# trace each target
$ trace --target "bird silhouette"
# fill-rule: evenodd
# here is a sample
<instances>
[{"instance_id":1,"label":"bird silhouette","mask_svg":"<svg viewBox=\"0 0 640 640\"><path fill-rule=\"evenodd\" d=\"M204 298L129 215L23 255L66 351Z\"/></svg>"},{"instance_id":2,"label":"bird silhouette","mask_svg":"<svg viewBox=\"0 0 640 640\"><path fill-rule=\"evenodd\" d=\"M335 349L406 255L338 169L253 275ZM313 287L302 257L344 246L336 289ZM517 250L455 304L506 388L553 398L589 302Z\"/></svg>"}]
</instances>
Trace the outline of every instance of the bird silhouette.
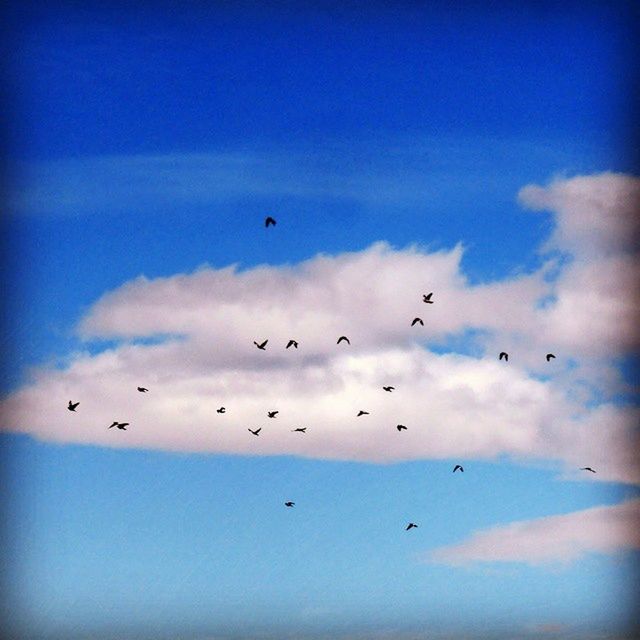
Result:
<instances>
[{"instance_id":1,"label":"bird silhouette","mask_svg":"<svg viewBox=\"0 0 640 640\"><path fill-rule=\"evenodd\" d=\"M306 427L302 427L304 428L297 428L291 431L293 432L297 432L306 433Z\"/></svg>"},{"instance_id":2,"label":"bird silhouette","mask_svg":"<svg viewBox=\"0 0 640 640\"><path fill-rule=\"evenodd\" d=\"M226 412L226 408L223 406L216 410L216 412L220 414L224 414Z\"/></svg>"},{"instance_id":3,"label":"bird silhouette","mask_svg":"<svg viewBox=\"0 0 640 640\"><path fill-rule=\"evenodd\" d=\"M357 415L357 417L359 417L363 415L369 415L369 412L361 410L360 410Z\"/></svg>"},{"instance_id":4,"label":"bird silhouette","mask_svg":"<svg viewBox=\"0 0 640 640\"><path fill-rule=\"evenodd\" d=\"M253 435L258 436L261 430L261 428L258 428L258 429L254 431L255 430L248 429Z\"/></svg>"},{"instance_id":5,"label":"bird silhouette","mask_svg":"<svg viewBox=\"0 0 640 640\"><path fill-rule=\"evenodd\" d=\"M143 392L148 392L148 389L143 387L137 387L137 390L140 392L145 393Z\"/></svg>"},{"instance_id":6,"label":"bird silhouette","mask_svg":"<svg viewBox=\"0 0 640 640\"><path fill-rule=\"evenodd\" d=\"M267 350L265 349L267 342L268 344L268 339L266 340L260 344L259 344L255 341L253 342L256 347L261 350Z\"/></svg>"},{"instance_id":7,"label":"bird silhouette","mask_svg":"<svg viewBox=\"0 0 640 640\"><path fill-rule=\"evenodd\" d=\"M290 348L292 346L297 349L298 347L298 343L296 340L290 339L292 340L289 340L286 346L286 349Z\"/></svg>"},{"instance_id":8,"label":"bird silhouette","mask_svg":"<svg viewBox=\"0 0 640 640\"><path fill-rule=\"evenodd\" d=\"M508 354L505 352L501 352L499 355L499 360L501 360L504 358L505 361L508 361Z\"/></svg>"},{"instance_id":9,"label":"bird silhouette","mask_svg":"<svg viewBox=\"0 0 640 640\"><path fill-rule=\"evenodd\" d=\"M462 466L458 464L454 466L453 472L454 474L457 470L461 470L459 471L464 472L464 470Z\"/></svg>"},{"instance_id":10,"label":"bird silhouette","mask_svg":"<svg viewBox=\"0 0 640 640\"><path fill-rule=\"evenodd\" d=\"M276 225L276 221L273 217L269 216L265 219L265 227L274 226Z\"/></svg>"},{"instance_id":11,"label":"bird silhouette","mask_svg":"<svg viewBox=\"0 0 640 640\"><path fill-rule=\"evenodd\" d=\"M421 318L417 317L415 317L411 324L412 328L415 324L419 323L422 326L424 326L424 323Z\"/></svg>"},{"instance_id":12,"label":"bird silhouette","mask_svg":"<svg viewBox=\"0 0 640 640\"><path fill-rule=\"evenodd\" d=\"M399 424L398 423L397 427L396 427L399 432L402 430L407 430L407 427L403 425Z\"/></svg>"},{"instance_id":13,"label":"bird silhouette","mask_svg":"<svg viewBox=\"0 0 640 640\"><path fill-rule=\"evenodd\" d=\"M395 388L396 387L390 386L383 386L382 389L388 392L392 392Z\"/></svg>"},{"instance_id":14,"label":"bird silhouette","mask_svg":"<svg viewBox=\"0 0 640 640\"><path fill-rule=\"evenodd\" d=\"M585 470L594 473L596 473L596 471L590 467L583 467L585 468L581 468L581 470Z\"/></svg>"},{"instance_id":15,"label":"bird silhouette","mask_svg":"<svg viewBox=\"0 0 640 640\"><path fill-rule=\"evenodd\" d=\"M350 345L350 340L345 336L340 336L336 344L340 344L340 342L345 341Z\"/></svg>"},{"instance_id":16,"label":"bird silhouette","mask_svg":"<svg viewBox=\"0 0 640 640\"><path fill-rule=\"evenodd\" d=\"M128 423L120 423L116 421L115 421L107 428L110 429L114 427L118 429L123 430L127 430L126 427L130 424Z\"/></svg>"},{"instance_id":17,"label":"bird silhouette","mask_svg":"<svg viewBox=\"0 0 640 640\"><path fill-rule=\"evenodd\" d=\"M74 403L71 401L69 401L68 406L69 407L67 407L69 411L75 411L79 404L79 402Z\"/></svg>"},{"instance_id":18,"label":"bird silhouette","mask_svg":"<svg viewBox=\"0 0 640 640\"><path fill-rule=\"evenodd\" d=\"M433 304L433 302L431 299L431 298L433 294L432 292L426 295L423 294L423 302L431 304Z\"/></svg>"},{"instance_id":19,"label":"bird silhouette","mask_svg":"<svg viewBox=\"0 0 640 640\"><path fill-rule=\"evenodd\" d=\"M293 507L295 504L295 502L294 502L289 501L284 503L286 507Z\"/></svg>"},{"instance_id":20,"label":"bird silhouette","mask_svg":"<svg viewBox=\"0 0 640 640\"><path fill-rule=\"evenodd\" d=\"M407 525L407 526L405 530L407 531L413 528L417 528L418 526L418 525L411 522Z\"/></svg>"},{"instance_id":21,"label":"bird silhouette","mask_svg":"<svg viewBox=\"0 0 640 640\"><path fill-rule=\"evenodd\" d=\"M268 415L269 418L275 418L279 411L275 410L277 411L268 411L267 415Z\"/></svg>"},{"instance_id":22,"label":"bird silhouette","mask_svg":"<svg viewBox=\"0 0 640 640\"><path fill-rule=\"evenodd\" d=\"M546 356L546 360L548 363L551 359L555 359L556 356L554 354L550 353L549 352Z\"/></svg>"}]
</instances>

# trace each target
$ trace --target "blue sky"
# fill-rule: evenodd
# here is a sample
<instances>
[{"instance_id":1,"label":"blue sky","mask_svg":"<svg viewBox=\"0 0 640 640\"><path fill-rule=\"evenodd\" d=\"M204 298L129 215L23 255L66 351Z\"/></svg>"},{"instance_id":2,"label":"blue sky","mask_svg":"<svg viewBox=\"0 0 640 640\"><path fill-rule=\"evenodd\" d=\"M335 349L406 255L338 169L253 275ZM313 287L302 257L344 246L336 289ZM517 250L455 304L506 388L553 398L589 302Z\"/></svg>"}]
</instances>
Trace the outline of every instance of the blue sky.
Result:
<instances>
[{"instance_id":1,"label":"blue sky","mask_svg":"<svg viewBox=\"0 0 640 640\"><path fill-rule=\"evenodd\" d=\"M631 4L549 3L512 8L381 5L370 8L240 3L229 6L139 4L135 9L61 3L56 9L16 2L7 12L8 173L5 273L3 448L7 467L5 624L19 638L251 638L624 637L634 609L629 597L639 551L625 515L640 493L628 443L635 437L634 371L620 370L637 348L627 274L637 273L637 256L625 241L630 199L637 193L631 139L633 34L638 14ZM570 547L585 549L576 559L558 552L584 516L596 525L584 538L570 538ZM275 344L293 331L301 341L301 353L278 355ZM595 291L610 302L590 318L579 304ZM353 338L352 356L334 352L339 326ZM306 440L291 440L288 428L300 417L310 424ZM101 421L125 418L133 423L128 432L107 432ZM427 321L421 339L404 326L418 313ZM374 407L369 423L356 422L351 408ZM264 359L251 344L258 337L272 339ZM494 362L503 347L512 353L509 371ZM378 390L394 373L398 390L388 397ZM494 557L473 537L489 530ZM273 422L263 418L275 400L283 413ZM220 404L231 407L224 423L209 409ZM538 363L549 349L559 356L549 369ZM411 427L405 435L393 430L397 415ZM575 471L588 463L598 467L596 478ZM70 398L81 401L78 416L65 411ZM136 382L151 387L150 394L133 396ZM268 213L279 220L275 229L263 229ZM433 310L419 299L434 289ZM264 426L256 440L244 427ZM567 526L543 518L565 515ZM450 473L461 460L466 473Z\"/></svg>"}]
</instances>

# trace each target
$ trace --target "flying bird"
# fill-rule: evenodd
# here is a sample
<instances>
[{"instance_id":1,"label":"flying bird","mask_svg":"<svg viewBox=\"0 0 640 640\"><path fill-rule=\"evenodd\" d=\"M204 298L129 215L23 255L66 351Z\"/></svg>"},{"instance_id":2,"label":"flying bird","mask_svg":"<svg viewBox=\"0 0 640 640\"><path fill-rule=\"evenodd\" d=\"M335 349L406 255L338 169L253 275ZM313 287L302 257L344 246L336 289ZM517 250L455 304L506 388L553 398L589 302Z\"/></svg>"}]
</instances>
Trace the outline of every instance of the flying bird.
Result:
<instances>
[{"instance_id":1,"label":"flying bird","mask_svg":"<svg viewBox=\"0 0 640 640\"><path fill-rule=\"evenodd\" d=\"M293 507L295 504L295 502L294 502L289 501L284 503L286 507Z\"/></svg>"},{"instance_id":2,"label":"flying bird","mask_svg":"<svg viewBox=\"0 0 640 640\"><path fill-rule=\"evenodd\" d=\"M413 528L417 528L418 526L419 525L410 522L407 526L405 530L407 531Z\"/></svg>"},{"instance_id":3,"label":"flying bird","mask_svg":"<svg viewBox=\"0 0 640 640\"><path fill-rule=\"evenodd\" d=\"M431 304L433 304L433 302L431 299L431 298L433 294L432 292L426 295L423 294L423 302Z\"/></svg>"},{"instance_id":4,"label":"flying bird","mask_svg":"<svg viewBox=\"0 0 640 640\"><path fill-rule=\"evenodd\" d=\"M499 360L501 360L504 358L505 361L508 361L508 354L505 352L501 352L499 355Z\"/></svg>"},{"instance_id":5,"label":"flying bird","mask_svg":"<svg viewBox=\"0 0 640 640\"><path fill-rule=\"evenodd\" d=\"M357 417L359 417L363 415L369 415L369 412L361 410L360 410L357 415Z\"/></svg>"},{"instance_id":6,"label":"flying bird","mask_svg":"<svg viewBox=\"0 0 640 640\"><path fill-rule=\"evenodd\" d=\"M396 387L390 386L383 386L382 389L388 392L392 392L395 388Z\"/></svg>"},{"instance_id":7,"label":"flying bird","mask_svg":"<svg viewBox=\"0 0 640 640\"><path fill-rule=\"evenodd\" d=\"M265 349L267 342L268 344L268 339L266 340L260 344L259 344L255 341L253 342L256 347L261 350L267 350Z\"/></svg>"},{"instance_id":8,"label":"flying bird","mask_svg":"<svg viewBox=\"0 0 640 640\"><path fill-rule=\"evenodd\" d=\"M548 363L551 359L555 359L556 356L554 354L550 353L549 352L546 356L546 360Z\"/></svg>"},{"instance_id":9,"label":"flying bird","mask_svg":"<svg viewBox=\"0 0 640 640\"><path fill-rule=\"evenodd\" d=\"M291 431L293 432L297 432L306 433L306 427L302 427L304 428L297 428Z\"/></svg>"},{"instance_id":10,"label":"flying bird","mask_svg":"<svg viewBox=\"0 0 640 640\"><path fill-rule=\"evenodd\" d=\"M67 407L69 411L74 411L74 413L76 409L79 404L79 402L74 403L71 401L69 401L68 406L69 407Z\"/></svg>"},{"instance_id":11,"label":"flying bird","mask_svg":"<svg viewBox=\"0 0 640 640\"><path fill-rule=\"evenodd\" d=\"M584 470L589 471L593 473L595 473L597 472L590 467L584 467L586 468L581 468L581 470Z\"/></svg>"},{"instance_id":12,"label":"flying bird","mask_svg":"<svg viewBox=\"0 0 640 640\"><path fill-rule=\"evenodd\" d=\"M345 336L340 336L336 344L340 344L340 342L345 341L350 345L350 340Z\"/></svg>"},{"instance_id":13,"label":"flying bird","mask_svg":"<svg viewBox=\"0 0 640 640\"><path fill-rule=\"evenodd\" d=\"M144 392L148 392L148 389L143 387L137 387L137 391L144 393Z\"/></svg>"},{"instance_id":14,"label":"flying bird","mask_svg":"<svg viewBox=\"0 0 640 640\"><path fill-rule=\"evenodd\" d=\"M269 216L265 219L265 227L267 227L267 229L270 225L274 226L276 225L276 221L273 217Z\"/></svg>"},{"instance_id":15,"label":"flying bird","mask_svg":"<svg viewBox=\"0 0 640 640\"><path fill-rule=\"evenodd\" d=\"M255 430L248 429L253 435L258 436L261 430L261 428L258 428L258 429L254 431Z\"/></svg>"},{"instance_id":16,"label":"flying bird","mask_svg":"<svg viewBox=\"0 0 640 640\"><path fill-rule=\"evenodd\" d=\"M226 412L226 408L223 406L216 410L216 412L220 414L224 414Z\"/></svg>"},{"instance_id":17,"label":"flying bird","mask_svg":"<svg viewBox=\"0 0 640 640\"><path fill-rule=\"evenodd\" d=\"M268 415L269 418L275 418L279 411L275 410L277 411L268 411L267 415Z\"/></svg>"},{"instance_id":18,"label":"flying bird","mask_svg":"<svg viewBox=\"0 0 640 640\"><path fill-rule=\"evenodd\" d=\"M287 349L291 347L292 346L297 349L298 347L298 343L296 340L290 339L292 340L289 340L287 345L286 348Z\"/></svg>"},{"instance_id":19,"label":"flying bird","mask_svg":"<svg viewBox=\"0 0 640 640\"><path fill-rule=\"evenodd\" d=\"M458 464L454 466L453 472L454 474L457 470L461 470L459 471L464 472L464 470L462 466Z\"/></svg>"},{"instance_id":20,"label":"flying bird","mask_svg":"<svg viewBox=\"0 0 640 640\"><path fill-rule=\"evenodd\" d=\"M402 430L407 430L407 427L403 425L399 424L398 423L397 427L396 427L399 432Z\"/></svg>"},{"instance_id":21,"label":"flying bird","mask_svg":"<svg viewBox=\"0 0 640 640\"><path fill-rule=\"evenodd\" d=\"M115 421L107 428L109 429L115 427L118 429L123 430L127 430L126 427L130 424L128 423L120 423L116 421Z\"/></svg>"},{"instance_id":22,"label":"flying bird","mask_svg":"<svg viewBox=\"0 0 640 640\"><path fill-rule=\"evenodd\" d=\"M421 318L417 317L415 317L411 324L412 328L415 324L419 323L422 326L424 326L424 323Z\"/></svg>"}]
</instances>

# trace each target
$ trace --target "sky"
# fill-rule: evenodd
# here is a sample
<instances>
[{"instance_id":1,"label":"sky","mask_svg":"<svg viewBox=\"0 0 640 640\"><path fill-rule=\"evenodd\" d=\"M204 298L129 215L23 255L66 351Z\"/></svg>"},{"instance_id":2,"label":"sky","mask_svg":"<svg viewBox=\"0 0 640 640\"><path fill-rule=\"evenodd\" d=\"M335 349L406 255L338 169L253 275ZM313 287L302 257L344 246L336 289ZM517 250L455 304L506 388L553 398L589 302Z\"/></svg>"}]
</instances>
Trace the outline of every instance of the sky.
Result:
<instances>
[{"instance_id":1,"label":"sky","mask_svg":"<svg viewBox=\"0 0 640 640\"><path fill-rule=\"evenodd\" d=\"M3 274L4 298L0 415L4 481L2 623L13 638L249 639L616 639L635 637L640 504L638 446L638 253L637 44L638 10L630 3L445 4L382 3L365 7L347 3L55 3L22 2L5 9L3 86L5 173ZM113 421L130 423L126 430L107 429Z\"/></svg>"}]
</instances>

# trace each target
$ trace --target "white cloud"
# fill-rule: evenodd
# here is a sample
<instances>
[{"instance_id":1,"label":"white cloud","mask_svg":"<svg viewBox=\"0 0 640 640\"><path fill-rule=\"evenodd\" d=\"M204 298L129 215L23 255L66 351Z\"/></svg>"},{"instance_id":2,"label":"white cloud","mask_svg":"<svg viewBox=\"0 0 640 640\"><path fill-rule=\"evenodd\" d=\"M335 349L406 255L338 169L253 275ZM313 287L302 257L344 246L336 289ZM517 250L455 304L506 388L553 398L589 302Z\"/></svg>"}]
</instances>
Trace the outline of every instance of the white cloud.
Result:
<instances>
[{"instance_id":1,"label":"white cloud","mask_svg":"<svg viewBox=\"0 0 640 640\"><path fill-rule=\"evenodd\" d=\"M458 544L438 548L429 553L429 560L455 565L466 565L479 562L513 562L534 565L545 563L570 563L590 553L611 554L619 551L640 548L640 500L636 499L612 506L601 506L566 514L510 523L474 533L469 539Z\"/></svg>"}]
</instances>

